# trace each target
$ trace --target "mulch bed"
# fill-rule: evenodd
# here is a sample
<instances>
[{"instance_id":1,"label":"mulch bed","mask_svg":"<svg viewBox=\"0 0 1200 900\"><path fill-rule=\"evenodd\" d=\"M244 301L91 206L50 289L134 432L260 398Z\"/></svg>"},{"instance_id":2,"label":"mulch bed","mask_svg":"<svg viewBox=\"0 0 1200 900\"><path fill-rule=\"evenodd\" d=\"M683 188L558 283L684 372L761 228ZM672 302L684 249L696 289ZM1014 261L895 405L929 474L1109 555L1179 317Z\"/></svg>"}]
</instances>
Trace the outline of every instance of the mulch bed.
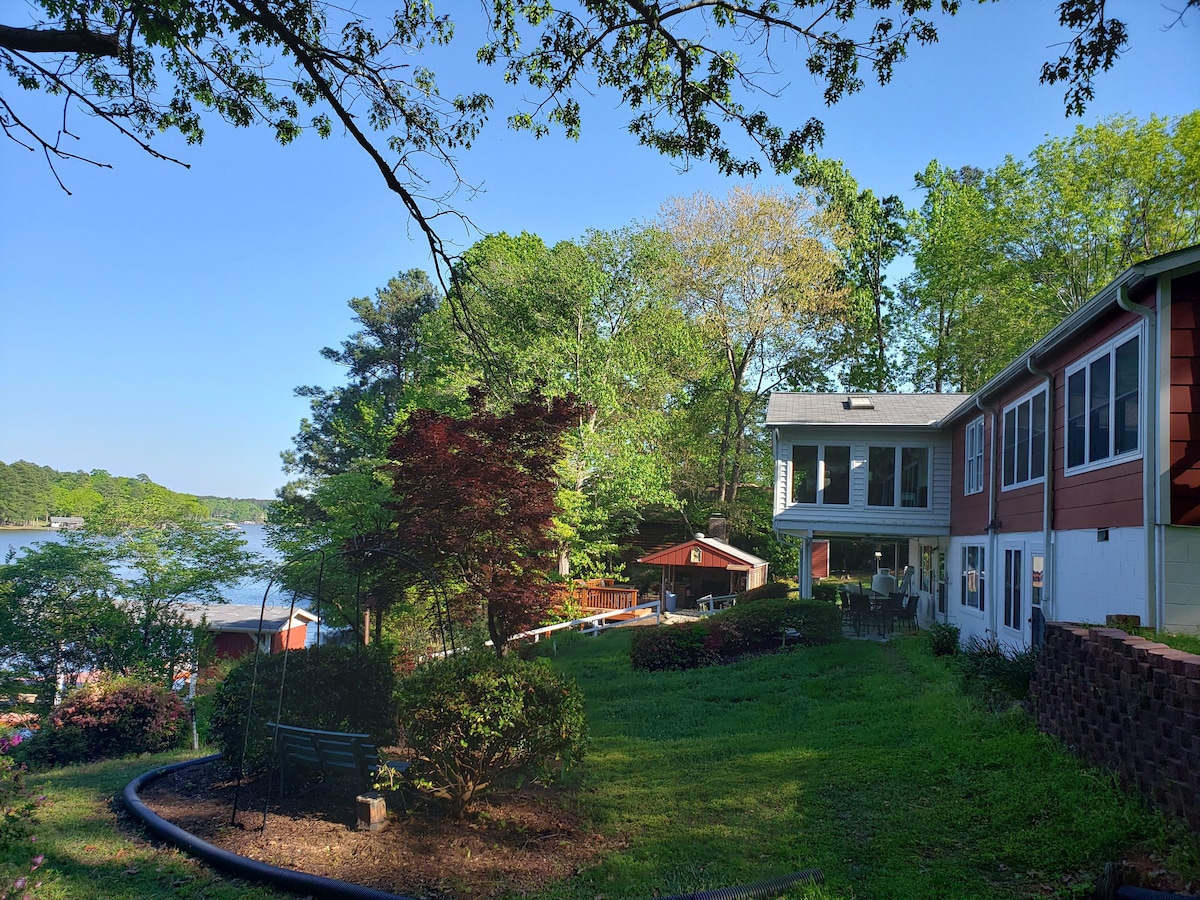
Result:
<instances>
[{"instance_id":1,"label":"mulch bed","mask_svg":"<svg viewBox=\"0 0 1200 900\"><path fill-rule=\"evenodd\" d=\"M263 820L265 778L243 783L239 792L237 822L231 825L236 779L227 767L218 760L173 773L140 792L144 802L160 816L212 844L251 859L408 896L426 898L460 897L483 898L529 891L551 881L567 878L598 859L606 848L604 839L592 833L569 809L561 789L532 785L496 792L477 802L463 821L449 820L439 803L417 802L406 813L399 793L388 794L389 827L375 833L356 829L355 785L341 780L305 784L289 781L289 794L282 799L273 790L264 829Z\"/></svg>"}]
</instances>

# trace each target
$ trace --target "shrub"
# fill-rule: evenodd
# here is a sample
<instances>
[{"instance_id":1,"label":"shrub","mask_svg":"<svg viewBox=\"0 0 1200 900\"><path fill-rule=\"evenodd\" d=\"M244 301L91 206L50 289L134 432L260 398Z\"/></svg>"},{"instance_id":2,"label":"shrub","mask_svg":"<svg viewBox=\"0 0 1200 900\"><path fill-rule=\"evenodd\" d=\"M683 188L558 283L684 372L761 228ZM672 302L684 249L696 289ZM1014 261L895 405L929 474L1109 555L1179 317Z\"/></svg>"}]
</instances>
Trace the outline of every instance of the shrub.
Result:
<instances>
[{"instance_id":1,"label":"shrub","mask_svg":"<svg viewBox=\"0 0 1200 900\"><path fill-rule=\"evenodd\" d=\"M928 632L931 649L934 656L952 656L958 654L960 647L960 627L946 623L932 622L929 627Z\"/></svg>"},{"instance_id":2,"label":"shrub","mask_svg":"<svg viewBox=\"0 0 1200 900\"><path fill-rule=\"evenodd\" d=\"M982 639L973 636L957 657L956 667L965 691L993 710L1001 709L1014 703L1028 699L1030 683L1036 663L1036 651L1030 648L1010 651L995 638Z\"/></svg>"},{"instance_id":3,"label":"shrub","mask_svg":"<svg viewBox=\"0 0 1200 900\"><path fill-rule=\"evenodd\" d=\"M763 599L782 598L786 597L790 591L795 590L788 583L776 581L764 584L758 587L742 591L735 596L735 604L743 604Z\"/></svg>"},{"instance_id":4,"label":"shrub","mask_svg":"<svg viewBox=\"0 0 1200 900\"><path fill-rule=\"evenodd\" d=\"M24 784L24 767L8 756L0 756L0 851L6 851L28 838L35 823L35 813L39 803L26 788Z\"/></svg>"},{"instance_id":5,"label":"shrub","mask_svg":"<svg viewBox=\"0 0 1200 900\"><path fill-rule=\"evenodd\" d=\"M745 606L735 606L712 618L730 623L743 634L743 643L739 653L759 652L776 649L781 645L781 633L788 628L800 633L795 642L805 647L836 642L842 639L840 615L836 607L820 600L800 600L772 599Z\"/></svg>"},{"instance_id":6,"label":"shrub","mask_svg":"<svg viewBox=\"0 0 1200 900\"><path fill-rule=\"evenodd\" d=\"M119 757L142 752L158 752L180 746L188 735L190 721L182 700L170 690L130 678L112 678L85 686L69 694L49 716L45 725L32 737L14 749L15 755L31 764L40 766L63 765Z\"/></svg>"},{"instance_id":7,"label":"shrub","mask_svg":"<svg viewBox=\"0 0 1200 900\"><path fill-rule=\"evenodd\" d=\"M839 583L831 582L813 582L812 587L813 599L828 603L835 603L837 600L837 592L839 588Z\"/></svg>"},{"instance_id":8,"label":"shrub","mask_svg":"<svg viewBox=\"0 0 1200 900\"><path fill-rule=\"evenodd\" d=\"M242 761L243 770L254 774L268 767L271 737L265 723L272 721L324 730L367 733L380 747L395 743L398 733L394 698L396 679L391 660L381 647L353 645L316 647L258 658L256 675L253 658L247 658L232 671L215 694L208 730L214 743L232 764ZM253 688L253 710L249 706Z\"/></svg>"},{"instance_id":9,"label":"shrub","mask_svg":"<svg viewBox=\"0 0 1200 900\"><path fill-rule=\"evenodd\" d=\"M733 607L697 622L638 630L631 642L631 661L634 668L646 670L688 669L735 659L748 653L776 650L782 646L782 632L791 628L800 634L792 643L807 646L831 643L842 639L840 615L835 606L816 600L792 600L776 598Z\"/></svg>"},{"instance_id":10,"label":"shrub","mask_svg":"<svg viewBox=\"0 0 1200 900\"><path fill-rule=\"evenodd\" d=\"M636 628L631 643L631 661L633 668L650 671L689 669L718 662L718 658L705 651L705 642L709 632L707 620L696 621L651 628Z\"/></svg>"},{"instance_id":11,"label":"shrub","mask_svg":"<svg viewBox=\"0 0 1200 900\"><path fill-rule=\"evenodd\" d=\"M405 729L406 743L417 754L413 764L414 784L449 803L453 815L460 818L470 804L506 773L521 775L548 775L556 764L569 765L580 757L587 741L582 696L576 684L556 673L546 661L526 661L510 654L502 658L489 651L473 651L422 665L400 684L400 718Z\"/></svg>"}]
</instances>

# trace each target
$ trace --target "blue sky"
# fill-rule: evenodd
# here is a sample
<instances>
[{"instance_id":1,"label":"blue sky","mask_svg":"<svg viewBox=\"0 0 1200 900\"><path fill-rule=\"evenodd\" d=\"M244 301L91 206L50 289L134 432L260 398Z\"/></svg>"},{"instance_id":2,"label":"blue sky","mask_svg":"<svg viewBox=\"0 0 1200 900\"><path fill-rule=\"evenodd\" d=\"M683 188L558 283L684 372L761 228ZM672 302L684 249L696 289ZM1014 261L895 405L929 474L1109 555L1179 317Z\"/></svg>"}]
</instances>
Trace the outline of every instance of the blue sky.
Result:
<instances>
[{"instance_id":1,"label":"blue sky","mask_svg":"<svg viewBox=\"0 0 1200 900\"><path fill-rule=\"evenodd\" d=\"M101 468L127 477L144 473L175 491L266 498L285 480L279 461L308 406L291 392L302 384L337 385L343 373L318 355L322 346L335 346L354 329L346 301L371 294L400 270L429 267L428 250L365 156L341 136L277 147L264 132L232 129L212 120L202 147L163 143L192 165L188 170L154 159L79 116L80 148L112 164L112 170L62 164L58 169L72 194L64 194L40 157L0 139L0 386L0 461L27 460L61 470ZM1064 38L1049 0L1010 0L965 9L942 26L939 45L917 49L886 87L872 86L829 110L801 66L772 108L782 125L823 116L828 131L822 155L842 159L862 186L917 204L912 176L934 158L948 165L995 166L1007 153L1021 158L1044 139L1114 114L1177 116L1200 106L1200 16L1194 11L1165 33L1183 0L1167 6L1145 0L1109 4L1131 27L1131 49L1097 84L1097 97L1082 121L1064 118L1060 88L1038 85L1040 65ZM458 159L464 177L484 190L460 202L480 231L534 232L549 242L578 237L589 228L614 229L652 218L667 197L703 190L721 196L733 185L702 161L685 171L630 139L614 97L599 94L586 101L583 140L535 139L504 129L505 102L499 103L487 134ZM465 248L481 235L448 225L444 235ZM789 181L763 176L761 186Z\"/></svg>"}]
</instances>

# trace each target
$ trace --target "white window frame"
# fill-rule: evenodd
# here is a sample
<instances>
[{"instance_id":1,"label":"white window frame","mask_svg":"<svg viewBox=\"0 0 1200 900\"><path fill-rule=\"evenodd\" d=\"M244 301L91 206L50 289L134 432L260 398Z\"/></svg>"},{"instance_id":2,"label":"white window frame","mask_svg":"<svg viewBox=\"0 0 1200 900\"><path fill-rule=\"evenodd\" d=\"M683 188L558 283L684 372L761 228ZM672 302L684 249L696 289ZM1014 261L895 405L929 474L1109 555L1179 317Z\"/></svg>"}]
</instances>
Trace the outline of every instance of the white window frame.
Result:
<instances>
[{"instance_id":1,"label":"white window frame","mask_svg":"<svg viewBox=\"0 0 1200 900\"><path fill-rule=\"evenodd\" d=\"M933 448L925 444L882 444L870 444L867 449L867 476L866 509L875 509L929 510L933 508L933 490L934 486L933 465ZM925 505L903 506L903 450L923 450L926 455L926 486ZM892 504L870 504L870 459L872 450L890 449L894 450L893 489Z\"/></svg>"},{"instance_id":2,"label":"white window frame","mask_svg":"<svg viewBox=\"0 0 1200 900\"><path fill-rule=\"evenodd\" d=\"M963 608L981 613L985 612L986 596L986 547L981 544L965 544L961 546L960 595L960 604ZM978 568L970 570L968 564L969 551L977 551ZM969 591L969 571L975 572L975 591ZM968 597L971 593L978 599L976 604L968 603Z\"/></svg>"},{"instance_id":3,"label":"white window frame","mask_svg":"<svg viewBox=\"0 0 1200 900\"><path fill-rule=\"evenodd\" d=\"M964 434L965 452L964 481L964 496L982 493L984 485L984 417L981 415L966 426Z\"/></svg>"},{"instance_id":4,"label":"white window frame","mask_svg":"<svg viewBox=\"0 0 1200 900\"><path fill-rule=\"evenodd\" d=\"M1064 446L1063 461L1064 475L1069 477L1141 458L1145 441L1142 423L1146 400L1143 384L1146 362L1146 339L1144 329L1139 325L1125 331L1089 353L1065 369L1063 381L1064 400L1063 411ZM1138 341L1137 402L1137 438L1135 448L1118 454L1114 453L1116 401L1116 351L1132 340ZM1109 437L1109 455L1090 461L1091 425L1092 364L1105 356L1109 357L1108 429ZM1084 374L1084 409L1083 426L1084 462L1070 466L1072 444L1070 430L1070 380L1081 370Z\"/></svg>"},{"instance_id":5,"label":"white window frame","mask_svg":"<svg viewBox=\"0 0 1200 900\"><path fill-rule=\"evenodd\" d=\"M791 506L828 506L838 508L849 508L852 502L852 483L854 467L853 449L851 443L825 442L808 443L798 442L792 444L791 458L789 464L788 501ZM817 486L815 503L793 501L795 470L794 459L796 447L815 447L817 451L817 463L816 482ZM826 447L845 448L847 452L846 495L846 502L842 503L828 502L824 499L826 462Z\"/></svg>"},{"instance_id":6,"label":"white window frame","mask_svg":"<svg viewBox=\"0 0 1200 900\"><path fill-rule=\"evenodd\" d=\"M1006 491L1043 483L1045 479L1045 444L1050 438L1046 413L1041 418L1043 429L1043 447L1036 460L1043 466L1043 474L1036 476L1031 475L1022 480L1018 476L1020 458L1014 460L1014 473L1012 482L1007 481L1008 473L1008 414L1015 411L1014 419L1019 419L1021 406L1028 404L1029 410L1029 431L1027 451L1028 472L1032 473L1035 460L1033 445L1034 399L1040 394L1043 398L1043 402L1048 409L1049 400L1045 386L1029 392L1003 408L1000 417L1002 438L1001 443L1001 490ZM1017 440L1014 438L1014 449Z\"/></svg>"}]
</instances>

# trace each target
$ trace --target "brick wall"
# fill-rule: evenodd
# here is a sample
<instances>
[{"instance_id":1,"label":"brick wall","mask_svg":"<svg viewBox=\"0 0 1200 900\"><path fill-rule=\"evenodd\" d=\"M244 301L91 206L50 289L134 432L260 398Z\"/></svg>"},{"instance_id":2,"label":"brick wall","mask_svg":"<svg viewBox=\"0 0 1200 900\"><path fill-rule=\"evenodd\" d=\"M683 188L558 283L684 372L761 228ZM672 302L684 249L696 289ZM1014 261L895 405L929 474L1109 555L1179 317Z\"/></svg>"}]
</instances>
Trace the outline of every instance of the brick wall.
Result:
<instances>
[{"instance_id":1,"label":"brick wall","mask_svg":"<svg viewBox=\"0 0 1200 900\"><path fill-rule=\"evenodd\" d=\"M1089 628L1049 622L1031 689L1039 729L1062 740L1089 763L1118 772L1123 783L1138 790L1156 808L1182 817L1200 834L1200 657L1111 628Z\"/></svg>"}]
</instances>

